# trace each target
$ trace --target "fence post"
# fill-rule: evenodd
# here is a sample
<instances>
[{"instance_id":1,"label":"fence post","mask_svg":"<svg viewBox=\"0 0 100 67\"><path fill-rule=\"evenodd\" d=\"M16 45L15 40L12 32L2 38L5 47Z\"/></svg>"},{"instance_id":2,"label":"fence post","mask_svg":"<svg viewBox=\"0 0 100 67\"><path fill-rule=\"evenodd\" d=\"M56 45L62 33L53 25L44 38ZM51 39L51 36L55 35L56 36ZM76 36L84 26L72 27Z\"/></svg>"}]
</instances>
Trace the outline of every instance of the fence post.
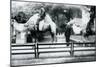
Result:
<instances>
[{"instance_id":1,"label":"fence post","mask_svg":"<svg viewBox=\"0 0 100 67\"><path fill-rule=\"evenodd\" d=\"M35 55L35 59L36 57L36 42L35 45L35 49L34 47Z\"/></svg>"},{"instance_id":2,"label":"fence post","mask_svg":"<svg viewBox=\"0 0 100 67\"><path fill-rule=\"evenodd\" d=\"M71 47L71 56L74 56L74 44L72 42Z\"/></svg>"},{"instance_id":3,"label":"fence post","mask_svg":"<svg viewBox=\"0 0 100 67\"><path fill-rule=\"evenodd\" d=\"M39 50L38 52L39 48L38 46L39 46L38 42L37 44L37 58L39 58Z\"/></svg>"},{"instance_id":4,"label":"fence post","mask_svg":"<svg viewBox=\"0 0 100 67\"><path fill-rule=\"evenodd\" d=\"M35 46L35 58L39 58L38 47L38 43L36 41Z\"/></svg>"}]
</instances>

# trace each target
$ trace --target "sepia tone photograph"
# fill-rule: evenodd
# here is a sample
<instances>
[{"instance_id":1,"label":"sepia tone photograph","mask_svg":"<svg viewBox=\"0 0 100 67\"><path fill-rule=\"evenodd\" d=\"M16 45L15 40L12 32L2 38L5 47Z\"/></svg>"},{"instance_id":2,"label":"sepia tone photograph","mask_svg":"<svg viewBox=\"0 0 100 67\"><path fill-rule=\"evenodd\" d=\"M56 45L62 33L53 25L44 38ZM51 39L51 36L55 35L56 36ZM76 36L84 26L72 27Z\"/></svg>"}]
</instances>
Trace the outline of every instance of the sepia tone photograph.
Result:
<instances>
[{"instance_id":1,"label":"sepia tone photograph","mask_svg":"<svg viewBox=\"0 0 100 67\"><path fill-rule=\"evenodd\" d=\"M11 66L32 66L36 65L53 64L72 63L87 62L91 62L96 61L96 6L94 5L73 4L65 3L55 3L45 2L27 1L16 1L12 0L10 9L11 11L10 16L10 39L11 47L10 52L11 52L10 56Z\"/></svg>"}]
</instances>

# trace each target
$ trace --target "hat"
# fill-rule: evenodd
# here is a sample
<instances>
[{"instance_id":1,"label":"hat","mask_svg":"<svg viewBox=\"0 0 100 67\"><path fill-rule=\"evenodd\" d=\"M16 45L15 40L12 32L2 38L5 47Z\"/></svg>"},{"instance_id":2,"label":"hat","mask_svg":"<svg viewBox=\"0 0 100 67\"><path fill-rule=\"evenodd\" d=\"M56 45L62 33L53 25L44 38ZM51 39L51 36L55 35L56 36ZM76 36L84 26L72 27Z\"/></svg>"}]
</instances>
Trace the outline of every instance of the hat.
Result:
<instances>
[{"instance_id":1,"label":"hat","mask_svg":"<svg viewBox=\"0 0 100 67\"><path fill-rule=\"evenodd\" d=\"M45 10L43 7L39 10L41 10L41 14L42 14L46 11Z\"/></svg>"}]
</instances>

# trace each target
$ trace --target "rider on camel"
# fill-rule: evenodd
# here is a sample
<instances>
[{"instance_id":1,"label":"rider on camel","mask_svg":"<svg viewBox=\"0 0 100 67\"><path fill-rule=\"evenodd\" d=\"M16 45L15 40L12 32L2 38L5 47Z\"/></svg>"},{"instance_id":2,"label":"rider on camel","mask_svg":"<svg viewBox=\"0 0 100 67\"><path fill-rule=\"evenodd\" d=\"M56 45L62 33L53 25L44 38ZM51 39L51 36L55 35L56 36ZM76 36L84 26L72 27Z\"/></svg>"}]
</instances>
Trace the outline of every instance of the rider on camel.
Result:
<instances>
[{"instance_id":1,"label":"rider on camel","mask_svg":"<svg viewBox=\"0 0 100 67\"><path fill-rule=\"evenodd\" d=\"M36 24L37 26L38 29L39 27L39 22L43 20L44 18L45 20L46 13L44 8L42 7L40 10L39 15L39 19L38 19Z\"/></svg>"}]
</instances>

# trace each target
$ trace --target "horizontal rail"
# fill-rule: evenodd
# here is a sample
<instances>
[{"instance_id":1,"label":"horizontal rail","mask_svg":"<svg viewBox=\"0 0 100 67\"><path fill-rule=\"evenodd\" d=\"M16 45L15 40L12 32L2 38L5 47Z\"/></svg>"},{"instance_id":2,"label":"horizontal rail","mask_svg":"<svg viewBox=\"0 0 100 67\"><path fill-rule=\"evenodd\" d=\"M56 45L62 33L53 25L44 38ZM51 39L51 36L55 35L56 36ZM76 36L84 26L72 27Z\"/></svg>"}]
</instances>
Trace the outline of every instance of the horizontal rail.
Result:
<instances>
[{"instance_id":1,"label":"horizontal rail","mask_svg":"<svg viewBox=\"0 0 100 67\"><path fill-rule=\"evenodd\" d=\"M62 52L70 52L72 50L64 50L60 51L41 51L37 53L51 53Z\"/></svg>"},{"instance_id":2,"label":"horizontal rail","mask_svg":"<svg viewBox=\"0 0 100 67\"><path fill-rule=\"evenodd\" d=\"M71 48L69 47L46 47L44 48L37 48L40 49L59 49L62 48L60 49L65 48ZM30 48L18 49L10 49L13 50L29 50L38 49L34 47L35 48ZM76 46L73 48L82 48L77 46ZM93 47L92 47L90 48L95 48ZM89 46L88 45L88 47L89 47Z\"/></svg>"},{"instance_id":3,"label":"horizontal rail","mask_svg":"<svg viewBox=\"0 0 100 67\"><path fill-rule=\"evenodd\" d=\"M29 54L35 54L35 52L22 52L24 53L21 52L19 53L10 53L13 55L18 55Z\"/></svg>"},{"instance_id":4,"label":"horizontal rail","mask_svg":"<svg viewBox=\"0 0 100 67\"><path fill-rule=\"evenodd\" d=\"M65 46L65 47L39 47L38 49L60 49L60 48L71 48L71 46ZM74 46L74 48L82 48L78 46ZM86 47L90 47L90 46L86 46ZM94 48L94 47L91 47L91 48ZM84 46L83 46L84 47ZM37 48L36 48L37 49Z\"/></svg>"},{"instance_id":5,"label":"horizontal rail","mask_svg":"<svg viewBox=\"0 0 100 67\"><path fill-rule=\"evenodd\" d=\"M87 49L81 50L83 49L79 50L73 50L76 51L96 51L96 49Z\"/></svg>"},{"instance_id":6,"label":"horizontal rail","mask_svg":"<svg viewBox=\"0 0 100 67\"><path fill-rule=\"evenodd\" d=\"M24 43L24 45L32 45L36 43L34 43ZM13 43L10 45L23 45L21 44L17 44Z\"/></svg>"},{"instance_id":7,"label":"horizontal rail","mask_svg":"<svg viewBox=\"0 0 100 67\"><path fill-rule=\"evenodd\" d=\"M69 42L65 43L37 43L39 45L53 45L51 44L56 45L57 45L70 44L97 44L94 42ZM11 44L12 48L14 46L34 46L32 45L37 44L35 43L28 43L23 45L21 44Z\"/></svg>"},{"instance_id":8,"label":"horizontal rail","mask_svg":"<svg viewBox=\"0 0 100 67\"><path fill-rule=\"evenodd\" d=\"M26 48L28 49L24 48L26 49L10 49L13 50L32 50L36 48Z\"/></svg>"},{"instance_id":9,"label":"horizontal rail","mask_svg":"<svg viewBox=\"0 0 100 67\"><path fill-rule=\"evenodd\" d=\"M37 53L51 53L62 52L70 52L72 50L64 50L60 51L41 51ZM97 49L83 49L85 50L82 49L80 50L73 50L76 51L95 51Z\"/></svg>"},{"instance_id":10,"label":"horizontal rail","mask_svg":"<svg viewBox=\"0 0 100 67\"><path fill-rule=\"evenodd\" d=\"M19 44L13 44L15 43L11 44L11 47L18 46L34 46L35 44L36 43L31 43Z\"/></svg>"},{"instance_id":11,"label":"horizontal rail","mask_svg":"<svg viewBox=\"0 0 100 67\"><path fill-rule=\"evenodd\" d=\"M65 48L71 48L69 47L46 47L44 48L37 48L40 49L54 49Z\"/></svg>"},{"instance_id":12,"label":"horizontal rail","mask_svg":"<svg viewBox=\"0 0 100 67\"><path fill-rule=\"evenodd\" d=\"M75 42L71 43L67 42L68 43L36 43L39 45L59 45L72 44L97 44L94 42L78 42L80 43Z\"/></svg>"},{"instance_id":13,"label":"horizontal rail","mask_svg":"<svg viewBox=\"0 0 100 67\"><path fill-rule=\"evenodd\" d=\"M72 50L63 50L61 51L38 51L38 53L50 53L63 52L70 52ZM35 54L35 52L22 52L24 53L21 52L19 53L12 53L12 55L17 55L22 54L20 55L25 54ZM96 51L96 49L79 49L81 50L77 49L79 50L73 50L76 51Z\"/></svg>"},{"instance_id":14,"label":"horizontal rail","mask_svg":"<svg viewBox=\"0 0 100 67\"><path fill-rule=\"evenodd\" d=\"M11 47L18 47L29 46L36 46L34 45L11 45Z\"/></svg>"}]
</instances>

